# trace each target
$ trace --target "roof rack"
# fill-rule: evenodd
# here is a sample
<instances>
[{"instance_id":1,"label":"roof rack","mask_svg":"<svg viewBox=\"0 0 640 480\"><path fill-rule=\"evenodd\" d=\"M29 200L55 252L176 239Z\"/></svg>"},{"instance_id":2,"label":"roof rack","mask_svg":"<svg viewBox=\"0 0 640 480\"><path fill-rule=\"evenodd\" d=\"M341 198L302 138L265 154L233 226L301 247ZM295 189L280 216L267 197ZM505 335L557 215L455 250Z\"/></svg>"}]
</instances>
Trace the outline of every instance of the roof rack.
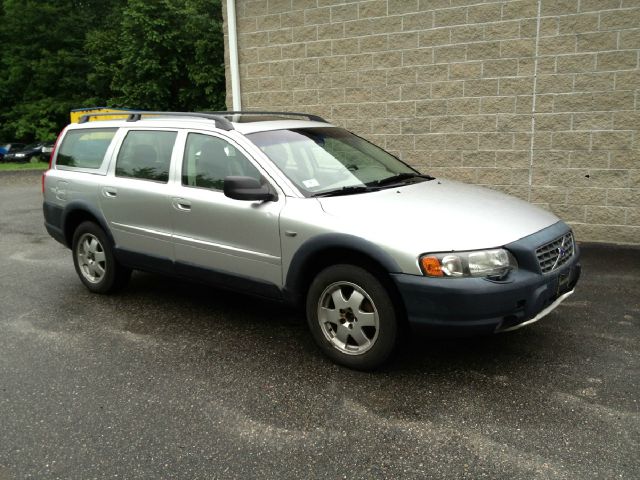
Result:
<instances>
[{"instance_id":1,"label":"roof rack","mask_svg":"<svg viewBox=\"0 0 640 480\"><path fill-rule=\"evenodd\" d=\"M280 115L295 116L304 117L310 120L319 122L328 123L325 119L317 115L304 113L295 112L259 111L252 111L218 111L204 112L210 114L227 116L228 115Z\"/></svg>"},{"instance_id":2,"label":"roof rack","mask_svg":"<svg viewBox=\"0 0 640 480\"><path fill-rule=\"evenodd\" d=\"M230 121L219 114L198 112L174 112L152 111L141 111L131 110L122 113L121 115L127 115L127 122L135 122L141 120L143 116L152 115L150 116L185 117L193 117L209 119L214 121L216 127L227 131L235 129ZM121 114L118 112L112 112L110 113L90 113L81 116L78 123L87 123L91 117L108 116L116 116Z\"/></svg>"}]
</instances>

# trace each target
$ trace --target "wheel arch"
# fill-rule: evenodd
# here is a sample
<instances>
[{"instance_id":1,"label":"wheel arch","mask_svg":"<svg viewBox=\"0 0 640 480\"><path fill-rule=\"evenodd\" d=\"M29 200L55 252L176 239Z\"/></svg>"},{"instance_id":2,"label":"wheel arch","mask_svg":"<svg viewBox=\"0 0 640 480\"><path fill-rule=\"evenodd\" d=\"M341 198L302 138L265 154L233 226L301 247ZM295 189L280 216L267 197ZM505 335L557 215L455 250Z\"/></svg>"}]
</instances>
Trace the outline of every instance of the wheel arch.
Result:
<instances>
[{"instance_id":1,"label":"wheel arch","mask_svg":"<svg viewBox=\"0 0 640 480\"><path fill-rule=\"evenodd\" d=\"M362 267L381 278L394 296L399 293L389 274L402 271L396 261L378 245L358 237L344 234L325 234L314 238L304 243L293 256L286 276L285 287L285 296L292 303L296 305L303 304L308 289L316 274L328 266L339 264L352 264Z\"/></svg>"},{"instance_id":2,"label":"wheel arch","mask_svg":"<svg viewBox=\"0 0 640 480\"><path fill-rule=\"evenodd\" d=\"M115 245L114 240L108 227L106 220L100 211L96 208L85 202L79 201L74 201L67 205L64 210L62 217L62 229L66 246L72 248L73 236L75 231L79 225L85 221L92 221L102 228L112 245Z\"/></svg>"}]
</instances>

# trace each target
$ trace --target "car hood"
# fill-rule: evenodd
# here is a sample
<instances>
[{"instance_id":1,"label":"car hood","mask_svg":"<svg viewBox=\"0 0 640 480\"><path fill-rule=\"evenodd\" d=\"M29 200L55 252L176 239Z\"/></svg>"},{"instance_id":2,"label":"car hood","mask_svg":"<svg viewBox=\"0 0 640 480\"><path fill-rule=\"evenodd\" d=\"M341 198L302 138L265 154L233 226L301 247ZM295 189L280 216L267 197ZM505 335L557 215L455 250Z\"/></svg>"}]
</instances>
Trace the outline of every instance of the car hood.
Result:
<instances>
[{"instance_id":1,"label":"car hood","mask_svg":"<svg viewBox=\"0 0 640 480\"><path fill-rule=\"evenodd\" d=\"M318 198L323 209L329 215L340 218L344 229L393 250L399 249L417 253L488 248L502 246L534 233L559 221L555 215L519 199L485 188L442 179L429 181L367 193L342 196Z\"/></svg>"}]
</instances>

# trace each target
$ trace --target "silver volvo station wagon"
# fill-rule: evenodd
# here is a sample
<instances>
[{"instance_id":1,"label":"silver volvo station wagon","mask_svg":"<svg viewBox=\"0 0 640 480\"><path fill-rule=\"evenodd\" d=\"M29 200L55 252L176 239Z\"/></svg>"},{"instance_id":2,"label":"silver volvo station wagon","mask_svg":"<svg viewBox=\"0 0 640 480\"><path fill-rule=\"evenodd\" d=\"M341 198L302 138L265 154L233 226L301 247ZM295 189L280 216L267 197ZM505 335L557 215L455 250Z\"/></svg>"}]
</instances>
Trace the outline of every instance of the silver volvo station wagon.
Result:
<instances>
[{"instance_id":1,"label":"silver volvo station wagon","mask_svg":"<svg viewBox=\"0 0 640 480\"><path fill-rule=\"evenodd\" d=\"M419 329L436 334L466 335L510 331L538 321L572 294L580 274L579 251L570 228L553 214L521 200L487 189L424 175L373 144L314 115L286 112L130 112L125 120L88 121L101 114L88 115L63 130L52 153L50 169L43 176L45 227L51 236L72 250L73 261L79 278L92 293L111 293L125 286L133 269L172 274L304 307L310 331L321 350L335 362L356 369L375 369L391 357L403 332Z\"/></svg>"}]
</instances>

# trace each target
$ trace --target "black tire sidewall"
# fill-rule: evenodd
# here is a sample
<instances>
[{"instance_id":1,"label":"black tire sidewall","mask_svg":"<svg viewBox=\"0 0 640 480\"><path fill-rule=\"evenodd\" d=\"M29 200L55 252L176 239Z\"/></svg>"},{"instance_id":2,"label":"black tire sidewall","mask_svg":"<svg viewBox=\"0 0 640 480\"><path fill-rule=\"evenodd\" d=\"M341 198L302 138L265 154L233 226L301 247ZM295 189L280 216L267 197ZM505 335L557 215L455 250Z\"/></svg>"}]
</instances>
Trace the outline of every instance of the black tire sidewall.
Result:
<instances>
[{"instance_id":1,"label":"black tire sidewall","mask_svg":"<svg viewBox=\"0 0 640 480\"><path fill-rule=\"evenodd\" d=\"M336 363L358 370L374 370L383 364L392 356L398 341L398 315L388 290L382 281L372 273L356 265L338 264L322 270L313 280L307 293L306 310L307 321L311 332L314 339L324 353ZM378 312L379 320L378 336L374 345L367 351L359 355L350 355L339 351L327 340L318 321L317 310L318 302L324 290L331 284L340 281L344 281L354 283L364 290L371 298Z\"/></svg>"},{"instance_id":2,"label":"black tire sidewall","mask_svg":"<svg viewBox=\"0 0 640 480\"><path fill-rule=\"evenodd\" d=\"M72 252L75 269L82 283L91 291L95 293L107 293L112 291L116 282L117 268L117 263L114 256L111 243L103 230L99 226L92 222L87 221L79 225L74 232L72 243ZM102 279L96 283L92 283L87 280L81 272L78 262L77 253L79 239L86 233L91 234L98 238L103 248L105 255L105 262L106 272Z\"/></svg>"}]
</instances>

